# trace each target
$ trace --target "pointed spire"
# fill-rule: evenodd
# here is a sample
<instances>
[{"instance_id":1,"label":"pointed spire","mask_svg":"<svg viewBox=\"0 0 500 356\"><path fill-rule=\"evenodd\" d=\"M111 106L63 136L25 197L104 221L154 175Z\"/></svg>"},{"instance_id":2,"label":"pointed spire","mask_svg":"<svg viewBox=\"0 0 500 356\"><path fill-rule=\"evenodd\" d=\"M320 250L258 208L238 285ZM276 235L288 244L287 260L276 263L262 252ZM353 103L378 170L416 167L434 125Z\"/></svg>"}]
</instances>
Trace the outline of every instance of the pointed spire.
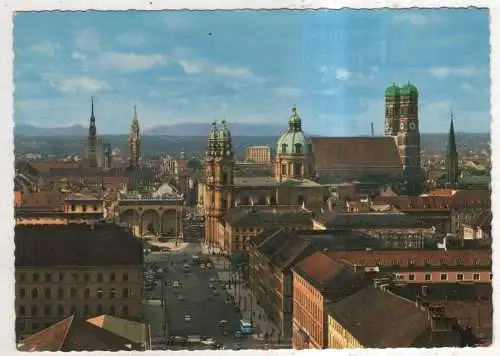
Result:
<instances>
[{"instance_id":1,"label":"pointed spire","mask_svg":"<svg viewBox=\"0 0 500 356\"><path fill-rule=\"evenodd\" d=\"M95 119L94 112L94 98L95 97L91 96L91 119Z\"/></svg>"},{"instance_id":2,"label":"pointed spire","mask_svg":"<svg viewBox=\"0 0 500 356\"><path fill-rule=\"evenodd\" d=\"M450 110L450 124L447 150L446 161L447 176L448 184L454 187L458 182L459 171L458 166L458 158L454 128L454 115L453 110Z\"/></svg>"},{"instance_id":3,"label":"pointed spire","mask_svg":"<svg viewBox=\"0 0 500 356\"><path fill-rule=\"evenodd\" d=\"M137 105L134 105L134 110L133 119L136 120L137 120Z\"/></svg>"}]
</instances>

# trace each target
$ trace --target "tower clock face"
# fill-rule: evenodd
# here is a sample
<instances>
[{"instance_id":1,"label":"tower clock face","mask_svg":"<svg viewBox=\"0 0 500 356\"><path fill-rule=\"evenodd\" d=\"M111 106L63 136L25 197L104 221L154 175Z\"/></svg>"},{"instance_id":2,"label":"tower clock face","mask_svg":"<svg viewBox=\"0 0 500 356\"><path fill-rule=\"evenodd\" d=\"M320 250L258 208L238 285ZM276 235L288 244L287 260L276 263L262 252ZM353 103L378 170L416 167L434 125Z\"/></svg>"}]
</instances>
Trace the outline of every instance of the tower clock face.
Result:
<instances>
[{"instance_id":1,"label":"tower clock face","mask_svg":"<svg viewBox=\"0 0 500 356\"><path fill-rule=\"evenodd\" d=\"M400 123L400 130L405 130L405 125L402 121L402 123Z\"/></svg>"},{"instance_id":2,"label":"tower clock face","mask_svg":"<svg viewBox=\"0 0 500 356\"><path fill-rule=\"evenodd\" d=\"M416 124L413 122L412 121L409 125L410 130L415 130L416 128Z\"/></svg>"}]
</instances>

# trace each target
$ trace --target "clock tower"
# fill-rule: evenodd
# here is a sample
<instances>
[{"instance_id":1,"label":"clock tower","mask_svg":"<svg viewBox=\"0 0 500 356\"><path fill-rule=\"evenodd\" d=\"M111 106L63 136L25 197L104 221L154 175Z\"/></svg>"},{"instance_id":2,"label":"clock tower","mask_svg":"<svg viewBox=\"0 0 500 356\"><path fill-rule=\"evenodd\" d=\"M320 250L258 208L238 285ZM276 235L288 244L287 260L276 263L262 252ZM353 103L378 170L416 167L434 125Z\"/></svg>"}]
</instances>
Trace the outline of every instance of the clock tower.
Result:
<instances>
[{"instance_id":1,"label":"clock tower","mask_svg":"<svg viewBox=\"0 0 500 356\"><path fill-rule=\"evenodd\" d=\"M233 205L233 190L234 179L233 175L234 157L231 134L228 128L227 124L224 119L222 122L222 128L217 129L216 121L212 123L212 129L209 134L208 146L204 161L205 197L204 201L205 211L205 243L210 246L225 247L224 234L220 234L220 226L227 212Z\"/></svg>"}]
</instances>

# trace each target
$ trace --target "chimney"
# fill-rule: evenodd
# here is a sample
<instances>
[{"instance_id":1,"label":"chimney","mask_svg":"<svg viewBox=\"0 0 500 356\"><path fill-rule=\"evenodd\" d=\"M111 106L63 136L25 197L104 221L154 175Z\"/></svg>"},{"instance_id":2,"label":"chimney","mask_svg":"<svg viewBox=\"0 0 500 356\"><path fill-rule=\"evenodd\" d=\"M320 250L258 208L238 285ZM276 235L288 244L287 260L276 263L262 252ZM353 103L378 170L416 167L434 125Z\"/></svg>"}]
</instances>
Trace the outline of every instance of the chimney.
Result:
<instances>
[{"instance_id":1,"label":"chimney","mask_svg":"<svg viewBox=\"0 0 500 356\"><path fill-rule=\"evenodd\" d=\"M374 137L374 124L372 120L371 125L371 136Z\"/></svg>"}]
</instances>

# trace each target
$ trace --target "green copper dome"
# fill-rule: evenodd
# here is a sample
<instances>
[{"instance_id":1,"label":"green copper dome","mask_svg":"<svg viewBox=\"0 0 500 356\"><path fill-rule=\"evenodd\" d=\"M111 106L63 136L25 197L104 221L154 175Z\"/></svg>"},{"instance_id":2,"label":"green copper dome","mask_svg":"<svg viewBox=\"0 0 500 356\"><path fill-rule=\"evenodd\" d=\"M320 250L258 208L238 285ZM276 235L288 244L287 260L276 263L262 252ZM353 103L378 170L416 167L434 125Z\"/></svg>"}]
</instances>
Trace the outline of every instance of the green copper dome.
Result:
<instances>
[{"instance_id":1,"label":"green copper dome","mask_svg":"<svg viewBox=\"0 0 500 356\"><path fill-rule=\"evenodd\" d=\"M409 82L401 88L400 94L404 96L409 96L418 97L418 89L414 85Z\"/></svg>"},{"instance_id":2,"label":"green copper dome","mask_svg":"<svg viewBox=\"0 0 500 356\"><path fill-rule=\"evenodd\" d=\"M392 85L388 87L385 91L385 96L388 97L392 97L399 96L400 94L400 89L394 82Z\"/></svg>"},{"instance_id":3,"label":"green copper dome","mask_svg":"<svg viewBox=\"0 0 500 356\"><path fill-rule=\"evenodd\" d=\"M209 134L208 139L211 140L217 140L218 136L218 131L216 126L216 122L214 120L212 123L212 128Z\"/></svg>"},{"instance_id":4,"label":"green copper dome","mask_svg":"<svg viewBox=\"0 0 500 356\"><path fill-rule=\"evenodd\" d=\"M306 155L312 152L313 149L312 140L303 133L301 126L301 119L297 113L295 105L292 110L292 113L289 119L289 127L288 131L281 136L277 143L277 155Z\"/></svg>"},{"instance_id":5,"label":"green copper dome","mask_svg":"<svg viewBox=\"0 0 500 356\"><path fill-rule=\"evenodd\" d=\"M218 135L219 139L223 140L227 140L226 141L231 139L231 134L229 128L228 130L227 122L224 120L221 122L223 126L219 131Z\"/></svg>"}]
</instances>

